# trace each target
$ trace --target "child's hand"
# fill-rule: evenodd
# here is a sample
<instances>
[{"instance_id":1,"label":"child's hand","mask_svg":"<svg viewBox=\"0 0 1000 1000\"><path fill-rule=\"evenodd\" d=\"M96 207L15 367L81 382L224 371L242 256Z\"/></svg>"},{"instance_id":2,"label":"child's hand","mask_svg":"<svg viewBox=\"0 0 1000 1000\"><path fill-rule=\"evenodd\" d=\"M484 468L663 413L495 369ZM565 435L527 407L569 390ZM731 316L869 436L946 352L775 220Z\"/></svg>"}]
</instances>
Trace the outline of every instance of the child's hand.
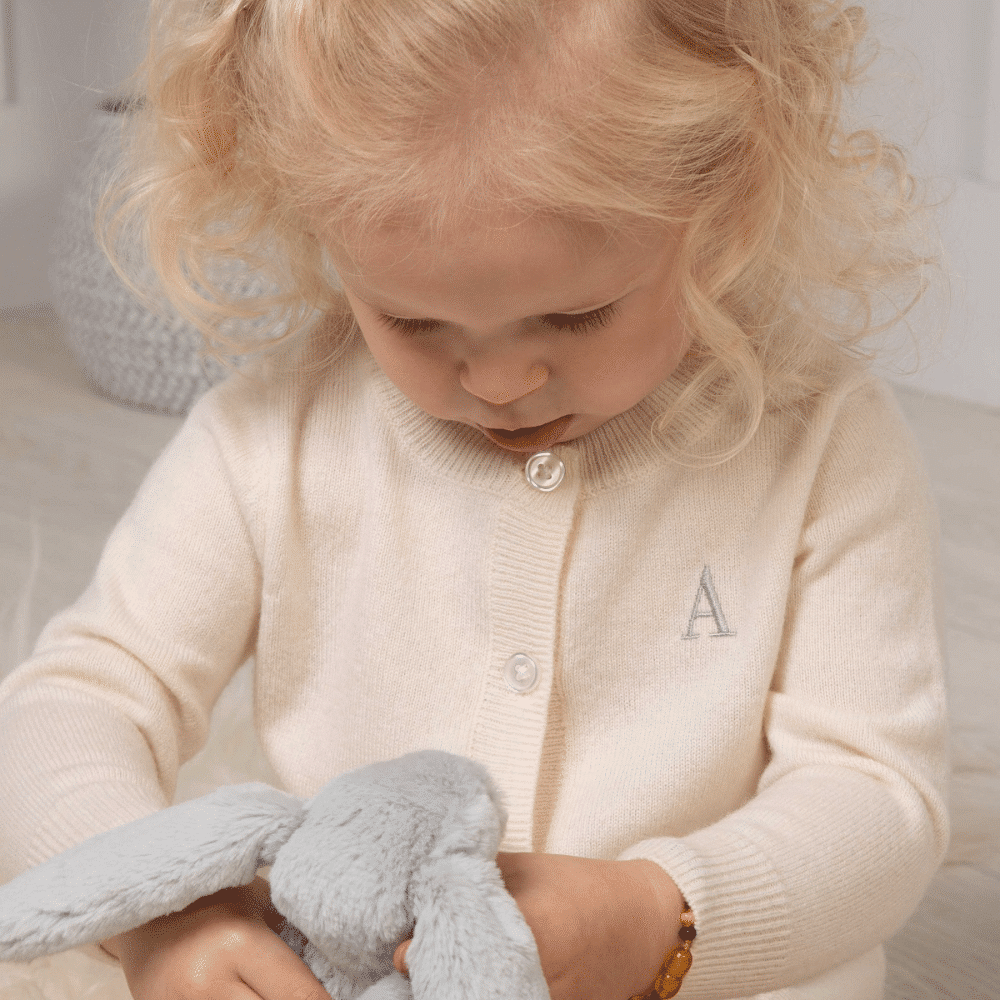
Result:
<instances>
[{"instance_id":1,"label":"child's hand","mask_svg":"<svg viewBox=\"0 0 1000 1000\"><path fill-rule=\"evenodd\" d=\"M183 911L162 917L101 943L120 960L133 1000L330 1000L328 992L301 959L276 935L282 918L270 904L269 884L259 877L248 886L229 889L197 901Z\"/></svg>"},{"instance_id":2,"label":"child's hand","mask_svg":"<svg viewBox=\"0 0 1000 1000\"><path fill-rule=\"evenodd\" d=\"M506 888L513 897L533 933L552 1000L623 1000L645 991L652 985L668 949L676 944L683 899L675 884L657 864L644 860L622 862L533 853L500 853L496 857ZM405 955L409 939L398 947L394 959L396 969L406 976Z\"/></svg>"}]
</instances>

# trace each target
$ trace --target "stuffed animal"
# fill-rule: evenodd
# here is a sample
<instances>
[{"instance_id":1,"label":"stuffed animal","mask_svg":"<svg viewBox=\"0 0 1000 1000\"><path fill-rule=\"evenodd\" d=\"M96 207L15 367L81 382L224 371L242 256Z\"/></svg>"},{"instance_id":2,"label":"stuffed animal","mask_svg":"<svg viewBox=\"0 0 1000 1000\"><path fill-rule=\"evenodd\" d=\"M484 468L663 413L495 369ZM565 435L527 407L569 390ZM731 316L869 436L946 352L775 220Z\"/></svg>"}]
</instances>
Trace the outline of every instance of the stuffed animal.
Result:
<instances>
[{"instance_id":1,"label":"stuffed animal","mask_svg":"<svg viewBox=\"0 0 1000 1000\"><path fill-rule=\"evenodd\" d=\"M532 933L504 884L495 861L508 815L487 768L469 759L440 751L422 751L345 772L306 801L259 782L228 786L90 838L0 886L0 960L24 961L104 940L226 888L252 883L259 867L270 865L271 901L285 921L279 936L300 956L335 1000L548 1000L549 994ZM408 936L413 939L406 956L409 981L393 968L393 951Z\"/></svg>"}]
</instances>

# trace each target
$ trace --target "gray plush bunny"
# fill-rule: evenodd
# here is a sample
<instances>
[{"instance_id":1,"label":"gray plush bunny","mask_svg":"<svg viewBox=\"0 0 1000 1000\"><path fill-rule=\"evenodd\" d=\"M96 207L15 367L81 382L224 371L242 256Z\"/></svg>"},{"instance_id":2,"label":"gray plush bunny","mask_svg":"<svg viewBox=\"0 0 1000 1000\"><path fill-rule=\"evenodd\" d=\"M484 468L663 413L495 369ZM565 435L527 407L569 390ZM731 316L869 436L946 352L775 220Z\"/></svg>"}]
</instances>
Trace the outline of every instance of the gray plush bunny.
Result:
<instances>
[{"instance_id":1,"label":"gray plush bunny","mask_svg":"<svg viewBox=\"0 0 1000 1000\"><path fill-rule=\"evenodd\" d=\"M464 757L428 749L338 775L306 802L259 782L230 786L95 836L0 886L0 960L26 961L111 937L226 888L251 883L259 867L270 865L271 899L286 923L280 934L336 1000L548 1000L549 995L532 933L504 885L495 861L508 814L487 768ZM396 972L391 961L397 944L413 935L406 958L410 980Z\"/></svg>"}]
</instances>

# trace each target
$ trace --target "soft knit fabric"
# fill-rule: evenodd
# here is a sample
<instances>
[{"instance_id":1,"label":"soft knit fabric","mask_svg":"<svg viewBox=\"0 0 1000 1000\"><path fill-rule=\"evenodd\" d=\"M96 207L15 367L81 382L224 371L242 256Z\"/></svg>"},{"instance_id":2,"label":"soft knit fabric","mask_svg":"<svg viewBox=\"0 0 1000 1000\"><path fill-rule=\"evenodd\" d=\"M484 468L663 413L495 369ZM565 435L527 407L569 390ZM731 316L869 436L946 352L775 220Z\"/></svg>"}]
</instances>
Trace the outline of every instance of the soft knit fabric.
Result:
<instances>
[{"instance_id":1,"label":"soft knit fabric","mask_svg":"<svg viewBox=\"0 0 1000 1000\"><path fill-rule=\"evenodd\" d=\"M948 837L946 724L935 566L937 518L913 439L887 386L858 363L845 361L835 388L802 408L803 422L771 412L746 450L721 466L695 471L670 462L652 442L649 426L680 387L671 379L630 410L575 442L553 447L566 475L554 491L537 490L525 475L527 457L502 451L470 427L428 416L394 388L358 337L328 376L313 383L260 363L265 385L236 375L204 396L156 463L107 544L93 581L77 602L48 623L31 658L0 684L0 881L11 877L87 837L170 805L179 767L206 743L212 707L239 665L255 654L254 719L264 751L287 792L308 797L342 771L432 747L485 763L505 794L510 817L501 850L655 861L673 878L696 914L695 963L681 990L686 999L768 996L785 1000L874 1000L882 996L883 942L907 921L943 857Z\"/></svg>"}]
</instances>

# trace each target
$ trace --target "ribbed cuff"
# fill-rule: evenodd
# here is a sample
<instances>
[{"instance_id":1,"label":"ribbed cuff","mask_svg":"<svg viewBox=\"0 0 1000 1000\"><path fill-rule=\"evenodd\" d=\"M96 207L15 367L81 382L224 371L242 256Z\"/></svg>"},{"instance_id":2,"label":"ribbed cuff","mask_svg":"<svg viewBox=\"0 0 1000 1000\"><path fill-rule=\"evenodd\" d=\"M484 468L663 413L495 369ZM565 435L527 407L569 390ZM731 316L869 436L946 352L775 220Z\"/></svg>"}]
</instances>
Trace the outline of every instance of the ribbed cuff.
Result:
<instances>
[{"instance_id":1,"label":"ribbed cuff","mask_svg":"<svg viewBox=\"0 0 1000 1000\"><path fill-rule=\"evenodd\" d=\"M776 872L755 846L733 834L710 827L684 839L659 838L643 841L628 848L617 860L648 859L660 865L673 880L695 915L697 938L692 947L693 966L684 980L683 990L686 1000L706 1000L723 996L750 996L770 990L786 976L784 967L789 951L790 924L786 896Z\"/></svg>"}]
</instances>

